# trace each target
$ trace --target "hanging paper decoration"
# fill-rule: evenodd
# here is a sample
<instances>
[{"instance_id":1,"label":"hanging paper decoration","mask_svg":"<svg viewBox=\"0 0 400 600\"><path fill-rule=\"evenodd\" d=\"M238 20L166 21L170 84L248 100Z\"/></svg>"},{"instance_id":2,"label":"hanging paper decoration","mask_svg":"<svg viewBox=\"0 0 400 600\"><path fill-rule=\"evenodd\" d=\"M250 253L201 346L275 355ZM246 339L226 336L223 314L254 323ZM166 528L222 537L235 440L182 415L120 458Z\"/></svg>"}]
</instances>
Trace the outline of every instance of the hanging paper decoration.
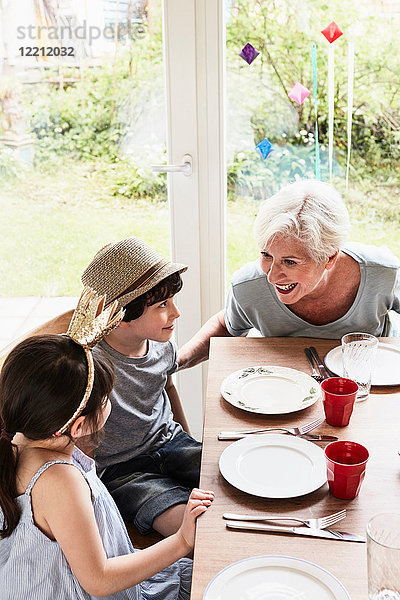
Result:
<instances>
[{"instance_id":1,"label":"hanging paper decoration","mask_svg":"<svg viewBox=\"0 0 400 600\"><path fill-rule=\"evenodd\" d=\"M336 40L342 35L343 35L343 31L340 28L338 24L337 26L334 20L331 24L330 22L327 28L326 26L321 32L326 38L330 44Z\"/></svg>"},{"instance_id":2,"label":"hanging paper decoration","mask_svg":"<svg viewBox=\"0 0 400 600\"><path fill-rule=\"evenodd\" d=\"M334 50L332 46L330 46L328 52L328 139L329 171L329 176L332 180L333 160L333 134L334 112Z\"/></svg>"},{"instance_id":3,"label":"hanging paper decoration","mask_svg":"<svg viewBox=\"0 0 400 600\"><path fill-rule=\"evenodd\" d=\"M238 56L240 56L250 65L260 53L257 49L256 49L249 43L247 43L242 49Z\"/></svg>"},{"instance_id":4,"label":"hanging paper decoration","mask_svg":"<svg viewBox=\"0 0 400 600\"><path fill-rule=\"evenodd\" d=\"M340 37L343 33L337 24L333 21L324 29L321 32L326 38L330 44Z\"/></svg>"},{"instance_id":5,"label":"hanging paper decoration","mask_svg":"<svg viewBox=\"0 0 400 600\"><path fill-rule=\"evenodd\" d=\"M351 143L352 123L353 101L354 73L354 44L351 40L348 44L348 88L347 125L347 156L346 179L346 192L348 189L348 184L350 163Z\"/></svg>"},{"instance_id":6,"label":"hanging paper decoration","mask_svg":"<svg viewBox=\"0 0 400 600\"><path fill-rule=\"evenodd\" d=\"M328 60L328 140L329 147L328 151L329 157L329 176L332 180L333 154L333 132L334 110L334 48L332 44L335 40L339 38L343 33L335 22L333 20L321 33L325 36L329 43Z\"/></svg>"},{"instance_id":7,"label":"hanging paper decoration","mask_svg":"<svg viewBox=\"0 0 400 600\"><path fill-rule=\"evenodd\" d=\"M315 175L316 179L321 180L320 167L319 137L318 132L318 116L317 93L317 58L316 45L317 44L313 43L311 48L312 62L313 83L314 99L315 121Z\"/></svg>"},{"instance_id":8,"label":"hanging paper decoration","mask_svg":"<svg viewBox=\"0 0 400 600\"><path fill-rule=\"evenodd\" d=\"M262 158L266 159L268 156L274 149L270 141L266 138L264 138L256 147L257 152L259 153Z\"/></svg>"},{"instance_id":9,"label":"hanging paper decoration","mask_svg":"<svg viewBox=\"0 0 400 600\"><path fill-rule=\"evenodd\" d=\"M299 104L301 105L311 92L304 86L300 83L296 82L292 89L289 91L288 96L293 100Z\"/></svg>"}]
</instances>

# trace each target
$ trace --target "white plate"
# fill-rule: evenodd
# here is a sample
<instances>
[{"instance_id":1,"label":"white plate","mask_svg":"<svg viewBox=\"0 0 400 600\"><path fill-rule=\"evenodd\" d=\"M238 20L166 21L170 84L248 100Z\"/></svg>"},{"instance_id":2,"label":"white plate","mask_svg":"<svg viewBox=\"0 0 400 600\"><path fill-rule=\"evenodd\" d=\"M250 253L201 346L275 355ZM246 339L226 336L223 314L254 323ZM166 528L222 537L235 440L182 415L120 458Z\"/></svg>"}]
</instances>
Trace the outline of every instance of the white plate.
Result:
<instances>
[{"instance_id":1,"label":"white plate","mask_svg":"<svg viewBox=\"0 0 400 600\"><path fill-rule=\"evenodd\" d=\"M221 386L221 395L231 404L246 411L261 414L282 414L289 413L304 409L314 404L320 395L320 386L315 380L305 373L290 368L277 366L252 366L237 371L226 377Z\"/></svg>"},{"instance_id":2,"label":"white plate","mask_svg":"<svg viewBox=\"0 0 400 600\"><path fill-rule=\"evenodd\" d=\"M257 556L241 560L230 565L221 571L211 580L204 593L203 600L351 600L349 594L339 580L328 571L313 563L295 557L270 555L272 556Z\"/></svg>"},{"instance_id":3,"label":"white plate","mask_svg":"<svg viewBox=\"0 0 400 600\"><path fill-rule=\"evenodd\" d=\"M400 349L390 344L379 342L377 351L372 368L372 385L382 386L389 385L400 385ZM337 346L327 353L324 360L326 365L329 370L338 375L343 376L342 351L341 346Z\"/></svg>"},{"instance_id":4,"label":"white plate","mask_svg":"<svg viewBox=\"0 0 400 600\"><path fill-rule=\"evenodd\" d=\"M290 498L307 494L317 489L327 481L325 456L322 448L302 438L280 434L268 434L255 435L240 439L227 447L220 456L219 464L220 472L229 483L238 489L253 495L268 498Z\"/></svg>"}]
</instances>

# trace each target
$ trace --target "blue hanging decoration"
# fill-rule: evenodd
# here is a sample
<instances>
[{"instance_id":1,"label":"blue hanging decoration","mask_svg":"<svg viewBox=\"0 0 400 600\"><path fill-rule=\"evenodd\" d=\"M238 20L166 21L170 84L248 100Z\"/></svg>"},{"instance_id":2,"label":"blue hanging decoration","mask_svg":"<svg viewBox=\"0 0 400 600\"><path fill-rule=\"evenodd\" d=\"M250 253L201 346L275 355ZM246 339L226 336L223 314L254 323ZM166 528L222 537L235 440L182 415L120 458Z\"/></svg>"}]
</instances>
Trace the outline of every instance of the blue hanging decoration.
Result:
<instances>
[{"instance_id":1,"label":"blue hanging decoration","mask_svg":"<svg viewBox=\"0 0 400 600\"><path fill-rule=\"evenodd\" d=\"M256 146L256 150L260 155L263 159L266 159L270 153L274 150L273 146L270 141L266 138L265 138Z\"/></svg>"}]
</instances>

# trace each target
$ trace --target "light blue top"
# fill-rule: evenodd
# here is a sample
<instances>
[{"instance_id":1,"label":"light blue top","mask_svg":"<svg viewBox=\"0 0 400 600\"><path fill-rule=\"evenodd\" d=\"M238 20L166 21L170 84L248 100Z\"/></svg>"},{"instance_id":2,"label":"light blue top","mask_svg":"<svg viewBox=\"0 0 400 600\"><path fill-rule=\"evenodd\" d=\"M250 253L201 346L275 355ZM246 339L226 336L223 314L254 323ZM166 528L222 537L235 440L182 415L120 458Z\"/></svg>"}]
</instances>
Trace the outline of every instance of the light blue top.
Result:
<instances>
[{"instance_id":1,"label":"light blue top","mask_svg":"<svg viewBox=\"0 0 400 600\"><path fill-rule=\"evenodd\" d=\"M226 325L230 334L236 336L244 335L252 328L258 329L263 337L308 337L334 339L340 339L344 334L354 331L367 332L377 336L395 335L395 331L390 331L388 311L393 310L400 314L400 261L385 247L377 247L353 242L346 245L342 250L359 263L361 276L358 292L352 305L343 317L324 325L313 325L296 315L278 299L273 285L268 282L266 274L261 269L259 260L247 264L234 274L227 300L225 312Z\"/></svg>"},{"instance_id":2,"label":"light blue top","mask_svg":"<svg viewBox=\"0 0 400 600\"><path fill-rule=\"evenodd\" d=\"M54 460L43 465L33 477L24 494L18 497L18 502L22 512L18 525L9 537L0 540L0 600L87 600L93 598L83 590L71 569L58 543L49 539L36 526L33 520L31 500L31 491L39 476L53 464L64 463L77 466L90 486L95 516L106 553L109 558L134 552L132 545L121 516L111 496L96 474L94 461L75 447L71 462L63 460ZM143 583L113 595L107 596L108 600L188 600L190 595L191 563L188 559L182 559ZM3 515L0 510L0 523Z\"/></svg>"}]
</instances>

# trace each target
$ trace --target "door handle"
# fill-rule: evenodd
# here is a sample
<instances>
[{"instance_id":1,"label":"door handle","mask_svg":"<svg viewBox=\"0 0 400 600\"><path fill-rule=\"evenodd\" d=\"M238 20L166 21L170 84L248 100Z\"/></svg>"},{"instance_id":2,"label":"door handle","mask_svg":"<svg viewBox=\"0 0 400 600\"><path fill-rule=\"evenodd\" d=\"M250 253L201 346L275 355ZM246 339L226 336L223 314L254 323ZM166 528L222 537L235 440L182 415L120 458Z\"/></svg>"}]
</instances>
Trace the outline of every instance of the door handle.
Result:
<instances>
[{"instance_id":1,"label":"door handle","mask_svg":"<svg viewBox=\"0 0 400 600\"><path fill-rule=\"evenodd\" d=\"M164 173L167 172L180 172L189 177L192 173L192 157L187 154L183 156L183 164L177 165L152 165L151 168L152 172Z\"/></svg>"}]
</instances>

